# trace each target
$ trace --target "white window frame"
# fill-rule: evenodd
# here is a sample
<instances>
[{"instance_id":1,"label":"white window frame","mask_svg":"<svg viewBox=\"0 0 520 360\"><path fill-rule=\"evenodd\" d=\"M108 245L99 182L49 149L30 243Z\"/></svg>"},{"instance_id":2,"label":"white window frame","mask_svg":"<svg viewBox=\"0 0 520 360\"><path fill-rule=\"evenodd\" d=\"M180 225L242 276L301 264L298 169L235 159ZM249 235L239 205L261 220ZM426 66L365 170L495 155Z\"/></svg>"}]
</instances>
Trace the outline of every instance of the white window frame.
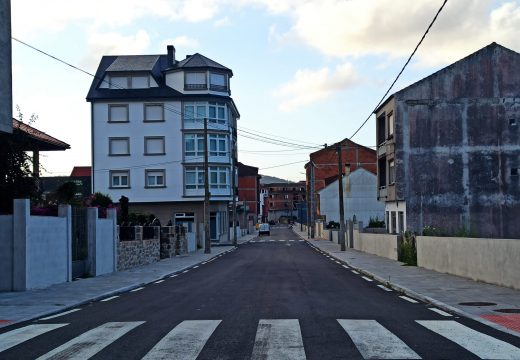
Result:
<instances>
[{"instance_id":1,"label":"white window frame","mask_svg":"<svg viewBox=\"0 0 520 360\"><path fill-rule=\"evenodd\" d=\"M130 171L128 170L111 170L109 173L110 188L115 189L117 189L130 188ZM126 185L122 185L122 181L121 181L125 176L127 184ZM114 181L117 177L119 184L115 185Z\"/></svg>"},{"instance_id":2,"label":"white window frame","mask_svg":"<svg viewBox=\"0 0 520 360\"><path fill-rule=\"evenodd\" d=\"M108 140L108 155L111 156L129 156L130 154L130 141L129 137L109 137ZM113 143L117 141L126 141L126 153L114 153L113 150Z\"/></svg>"},{"instance_id":3,"label":"white window frame","mask_svg":"<svg viewBox=\"0 0 520 360\"><path fill-rule=\"evenodd\" d=\"M129 121L129 108L128 104L109 104L108 107L108 122L111 123L128 123ZM112 117L112 109L115 108L125 108L126 112L126 120L113 120Z\"/></svg>"},{"instance_id":4,"label":"white window frame","mask_svg":"<svg viewBox=\"0 0 520 360\"><path fill-rule=\"evenodd\" d=\"M212 72L211 71L209 75L210 85L210 90L222 92L227 92L228 88L227 81L227 75L224 73ZM214 78L214 76L222 76L224 81L223 80L223 84L218 84L213 82Z\"/></svg>"},{"instance_id":5,"label":"white window frame","mask_svg":"<svg viewBox=\"0 0 520 360\"><path fill-rule=\"evenodd\" d=\"M185 157L191 157L198 156L200 157L204 156L205 147L204 146L204 135L199 133L186 133L188 134L184 134L184 153ZM193 150L188 150L188 140L194 141L193 142Z\"/></svg>"},{"instance_id":6,"label":"white window frame","mask_svg":"<svg viewBox=\"0 0 520 360\"><path fill-rule=\"evenodd\" d=\"M393 159L388 161L388 184L394 184L396 179L395 180L396 175L395 164L395 159L394 161Z\"/></svg>"},{"instance_id":7,"label":"white window frame","mask_svg":"<svg viewBox=\"0 0 520 360\"><path fill-rule=\"evenodd\" d=\"M208 111L208 102L185 102L184 105L184 123L194 123L198 122L202 127L204 123L204 119L207 117ZM187 110L191 107L193 108L193 112Z\"/></svg>"},{"instance_id":8,"label":"white window frame","mask_svg":"<svg viewBox=\"0 0 520 360\"><path fill-rule=\"evenodd\" d=\"M184 170L184 188L187 190L200 189L204 189L204 168L201 166L186 166ZM195 181L193 182L188 182L188 173L196 175L195 176Z\"/></svg>"},{"instance_id":9,"label":"white window frame","mask_svg":"<svg viewBox=\"0 0 520 360\"><path fill-rule=\"evenodd\" d=\"M228 135L224 134L209 134L208 138L209 144L209 156L227 156L228 154Z\"/></svg>"},{"instance_id":10,"label":"white window frame","mask_svg":"<svg viewBox=\"0 0 520 360\"><path fill-rule=\"evenodd\" d=\"M162 103L145 103L143 109L143 116L144 122L163 122L165 121L164 104ZM150 107L161 107L161 118L159 119L148 119L147 116L147 108Z\"/></svg>"},{"instance_id":11,"label":"white window frame","mask_svg":"<svg viewBox=\"0 0 520 360\"><path fill-rule=\"evenodd\" d=\"M225 103L217 102L208 102L208 108L207 112L208 116L208 122L210 123L227 124L227 107ZM213 116L211 113L213 108L215 113Z\"/></svg>"},{"instance_id":12,"label":"white window frame","mask_svg":"<svg viewBox=\"0 0 520 360\"><path fill-rule=\"evenodd\" d=\"M209 184L210 188L215 189L224 189L228 188L230 182L229 181L230 176L229 171L229 167L221 166L209 166L209 173L210 175L209 180Z\"/></svg>"},{"instance_id":13,"label":"white window frame","mask_svg":"<svg viewBox=\"0 0 520 360\"><path fill-rule=\"evenodd\" d=\"M165 155L165 137L163 136L145 136L144 139L144 155L147 156ZM150 140L162 140L162 152L158 152L154 153L149 151L148 148L148 141Z\"/></svg>"},{"instance_id":14,"label":"white window frame","mask_svg":"<svg viewBox=\"0 0 520 360\"><path fill-rule=\"evenodd\" d=\"M208 89L208 85L207 72L195 71L184 72L184 90L206 90ZM189 83L187 78L191 75L199 75L195 77L204 77L204 83L200 82Z\"/></svg>"},{"instance_id":15,"label":"white window frame","mask_svg":"<svg viewBox=\"0 0 520 360\"><path fill-rule=\"evenodd\" d=\"M146 169L145 172L145 188L162 188L166 187L166 184L165 169ZM155 181L154 179L155 184L150 184L149 177L154 177ZM158 183L157 181L161 176L162 178L162 183Z\"/></svg>"},{"instance_id":16,"label":"white window frame","mask_svg":"<svg viewBox=\"0 0 520 360\"><path fill-rule=\"evenodd\" d=\"M388 138L389 138L393 137L394 133L394 131L395 121L393 112L392 112L387 116L388 124Z\"/></svg>"}]
</instances>

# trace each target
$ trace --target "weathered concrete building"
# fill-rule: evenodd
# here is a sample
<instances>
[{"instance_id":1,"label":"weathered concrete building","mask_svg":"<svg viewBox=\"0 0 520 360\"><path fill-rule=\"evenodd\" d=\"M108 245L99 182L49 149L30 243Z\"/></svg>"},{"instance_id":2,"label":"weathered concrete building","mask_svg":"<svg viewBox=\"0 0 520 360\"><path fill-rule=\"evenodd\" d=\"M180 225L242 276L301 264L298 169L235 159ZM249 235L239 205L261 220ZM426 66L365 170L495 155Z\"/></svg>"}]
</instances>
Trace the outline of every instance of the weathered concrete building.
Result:
<instances>
[{"instance_id":1,"label":"weathered concrete building","mask_svg":"<svg viewBox=\"0 0 520 360\"><path fill-rule=\"evenodd\" d=\"M520 177L520 54L492 42L492 44L392 95L376 110L378 155L378 198L386 203L386 220L389 232L399 232L407 229L419 232L426 226L433 226L447 233L456 233L463 230L483 237L520 238Z\"/></svg>"}]
</instances>

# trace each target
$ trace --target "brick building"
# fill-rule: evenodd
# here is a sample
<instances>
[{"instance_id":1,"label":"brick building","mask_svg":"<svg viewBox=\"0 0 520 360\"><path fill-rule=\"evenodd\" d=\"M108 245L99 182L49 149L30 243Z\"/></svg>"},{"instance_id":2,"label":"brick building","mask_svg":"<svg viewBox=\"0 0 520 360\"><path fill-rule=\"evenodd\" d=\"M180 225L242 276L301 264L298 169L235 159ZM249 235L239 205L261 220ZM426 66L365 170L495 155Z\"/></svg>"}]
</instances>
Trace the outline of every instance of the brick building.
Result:
<instances>
[{"instance_id":1,"label":"brick building","mask_svg":"<svg viewBox=\"0 0 520 360\"><path fill-rule=\"evenodd\" d=\"M253 226L257 223L260 210L260 179L261 177L258 173L258 168L256 167L246 165L238 162L238 197L239 203L242 203L242 210L240 214L238 214L239 218L239 223L241 224L241 228L245 228L245 225L248 225L248 228ZM245 212L244 209L244 204L245 206Z\"/></svg>"},{"instance_id":2,"label":"brick building","mask_svg":"<svg viewBox=\"0 0 520 360\"><path fill-rule=\"evenodd\" d=\"M264 213L264 220L266 217L268 221L277 221L284 222L298 216L296 205L306 201L305 181L301 181L299 182L294 182L274 183L262 184L262 192L265 196L264 200L264 204L266 204L266 210L267 214Z\"/></svg>"},{"instance_id":3,"label":"brick building","mask_svg":"<svg viewBox=\"0 0 520 360\"><path fill-rule=\"evenodd\" d=\"M320 201L318 192L337 179L338 173L338 156L336 150L337 144L333 144L310 154L310 161L305 164L306 174L306 188L308 196L307 199L307 214L314 215L309 218L314 218L319 215ZM356 143L346 138L340 142L342 150L343 169L346 164L350 164L350 171L353 172L358 168L362 168L374 174L377 174L377 155L375 150ZM314 189L311 188L312 176L311 175L314 171Z\"/></svg>"}]
</instances>

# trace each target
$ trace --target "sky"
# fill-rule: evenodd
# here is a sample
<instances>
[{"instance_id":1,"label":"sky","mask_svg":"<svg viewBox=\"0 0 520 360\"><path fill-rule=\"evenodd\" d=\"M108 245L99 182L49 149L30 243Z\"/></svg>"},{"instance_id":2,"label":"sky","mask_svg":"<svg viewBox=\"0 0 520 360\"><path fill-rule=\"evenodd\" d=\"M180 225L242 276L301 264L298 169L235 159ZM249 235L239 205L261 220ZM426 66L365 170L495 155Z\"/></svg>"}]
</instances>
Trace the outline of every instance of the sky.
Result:
<instances>
[{"instance_id":1,"label":"sky","mask_svg":"<svg viewBox=\"0 0 520 360\"><path fill-rule=\"evenodd\" d=\"M239 129L262 136L299 144L300 148L280 146L248 138L249 134L239 130L239 161L260 168L260 173L294 181L305 179L304 165L309 153L351 136L372 112L402 67L441 5L441 0L125 0L46 0L11 0L12 36L82 69L94 74L102 55L166 54L166 45L174 44L178 60L198 52L232 69L234 74L231 83L232 96L240 112ZM32 114L39 115L33 126L71 145L71 149L63 152L44 152L39 157L46 176L68 175L74 166L90 165L90 104L84 100L93 79L89 76L13 41L13 116L18 117L18 106L26 122ZM495 41L520 53L520 1L472 0L450 0L447 4L416 54L391 92L401 89ZM366 146L375 146L375 120L373 116L352 140Z\"/></svg>"}]
</instances>

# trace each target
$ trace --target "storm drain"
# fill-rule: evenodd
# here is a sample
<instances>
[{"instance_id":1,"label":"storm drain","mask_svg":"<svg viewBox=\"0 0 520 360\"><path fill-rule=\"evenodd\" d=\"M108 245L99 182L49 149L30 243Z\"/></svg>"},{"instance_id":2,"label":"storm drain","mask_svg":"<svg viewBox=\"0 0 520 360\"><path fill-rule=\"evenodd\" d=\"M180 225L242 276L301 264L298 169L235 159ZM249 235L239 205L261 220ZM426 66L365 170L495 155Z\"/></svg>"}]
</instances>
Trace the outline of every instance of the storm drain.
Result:
<instances>
[{"instance_id":1,"label":"storm drain","mask_svg":"<svg viewBox=\"0 0 520 360\"><path fill-rule=\"evenodd\" d=\"M461 302L463 303L459 303L459 305L468 306L493 306L497 305L496 303L488 302Z\"/></svg>"},{"instance_id":2,"label":"storm drain","mask_svg":"<svg viewBox=\"0 0 520 360\"><path fill-rule=\"evenodd\" d=\"M496 312L512 314L520 314L520 309L495 309L497 310L493 310Z\"/></svg>"}]
</instances>

